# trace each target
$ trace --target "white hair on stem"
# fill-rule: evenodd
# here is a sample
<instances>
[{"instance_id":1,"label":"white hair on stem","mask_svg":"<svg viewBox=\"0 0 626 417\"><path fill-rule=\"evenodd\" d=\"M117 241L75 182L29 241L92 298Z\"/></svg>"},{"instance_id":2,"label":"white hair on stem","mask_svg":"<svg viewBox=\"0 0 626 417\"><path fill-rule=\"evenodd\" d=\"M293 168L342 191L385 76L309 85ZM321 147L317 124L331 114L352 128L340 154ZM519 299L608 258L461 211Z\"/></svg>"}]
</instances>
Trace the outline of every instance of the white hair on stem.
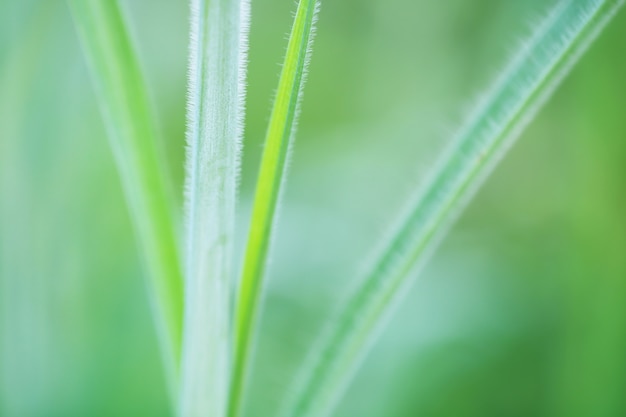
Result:
<instances>
[{"instance_id":1,"label":"white hair on stem","mask_svg":"<svg viewBox=\"0 0 626 417\"><path fill-rule=\"evenodd\" d=\"M476 104L428 179L411 200L389 235L376 252L372 262L343 303L338 313L319 338L282 410L281 417L328 417L339 402L364 357L423 266L465 206L521 132L535 116L587 48L621 7L625 0L561 0L537 27L528 41L524 42L511 62Z\"/></svg>"},{"instance_id":2,"label":"white hair on stem","mask_svg":"<svg viewBox=\"0 0 626 417\"><path fill-rule=\"evenodd\" d=\"M231 333L230 329L231 291L234 276L233 253L236 203L239 178L244 118L249 21L249 0L191 0L191 27L189 61L187 115L187 154L185 196L185 305L179 413L180 417L222 416L226 414L230 374Z\"/></svg>"}]
</instances>

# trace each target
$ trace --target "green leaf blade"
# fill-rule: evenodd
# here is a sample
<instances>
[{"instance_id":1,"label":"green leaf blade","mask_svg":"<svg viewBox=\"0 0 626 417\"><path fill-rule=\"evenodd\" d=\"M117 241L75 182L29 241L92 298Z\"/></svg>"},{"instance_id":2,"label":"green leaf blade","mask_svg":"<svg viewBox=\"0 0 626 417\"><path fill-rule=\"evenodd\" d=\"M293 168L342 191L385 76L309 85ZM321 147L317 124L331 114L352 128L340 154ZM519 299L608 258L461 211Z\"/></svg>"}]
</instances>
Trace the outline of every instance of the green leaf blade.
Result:
<instances>
[{"instance_id":1,"label":"green leaf blade","mask_svg":"<svg viewBox=\"0 0 626 417\"><path fill-rule=\"evenodd\" d=\"M245 255L235 313L235 354L230 399L229 417L239 417L242 411L243 397L252 349L255 327L261 300L262 285L266 269L270 243L276 216L276 210L284 181L290 145L296 129L299 110L314 33L314 29L320 3L316 0L300 0L296 13L290 36L266 137L265 147L262 158Z\"/></svg>"},{"instance_id":2,"label":"green leaf blade","mask_svg":"<svg viewBox=\"0 0 626 417\"><path fill-rule=\"evenodd\" d=\"M222 416L226 414L230 372L231 331L230 324L235 212L244 108L245 78L249 8L248 0L192 0L192 7L188 106L186 204L185 316L179 415L184 417L207 416Z\"/></svg>"},{"instance_id":3,"label":"green leaf blade","mask_svg":"<svg viewBox=\"0 0 626 417\"><path fill-rule=\"evenodd\" d=\"M417 271L428 259L452 224L458 214L521 132L537 113L579 58L623 4L624 0L599 0L569 1L565 0L558 3L554 10L536 30L533 36L476 108L462 128L423 189L408 207L407 212L383 248L372 267L345 303L336 319L323 334L311 359L305 366L301 376L281 415L285 417L321 417L330 415L377 335L416 277Z\"/></svg>"},{"instance_id":4,"label":"green leaf blade","mask_svg":"<svg viewBox=\"0 0 626 417\"><path fill-rule=\"evenodd\" d=\"M171 387L175 386L182 337L183 291L173 206L163 165L157 145L157 133L143 77L118 3L112 0L70 0L69 2L88 63L114 155L149 278L149 288Z\"/></svg>"}]
</instances>

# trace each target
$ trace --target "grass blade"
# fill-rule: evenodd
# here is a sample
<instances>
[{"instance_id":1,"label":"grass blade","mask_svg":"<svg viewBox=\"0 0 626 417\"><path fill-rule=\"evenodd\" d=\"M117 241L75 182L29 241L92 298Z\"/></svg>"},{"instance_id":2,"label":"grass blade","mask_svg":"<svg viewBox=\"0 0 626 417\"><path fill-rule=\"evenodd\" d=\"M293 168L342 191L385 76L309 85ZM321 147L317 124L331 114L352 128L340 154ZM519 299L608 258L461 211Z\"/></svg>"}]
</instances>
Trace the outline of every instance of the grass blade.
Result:
<instances>
[{"instance_id":1,"label":"grass blade","mask_svg":"<svg viewBox=\"0 0 626 417\"><path fill-rule=\"evenodd\" d=\"M70 5L91 73L96 92L109 134L110 142L122 181L125 194L150 281L151 298L156 317L157 326L172 387L175 380L182 336L182 278L171 198L157 146L155 125L139 64L133 49L122 14L116 0L69 0Z\"/></svg>"},{"instance_id":2,"label":"grass blade","mask_svg":"<svg viewBox=\"0 0 626 417\"><path fill-rule=\"evenodd\" d=\"M323 335L311 361L306 364L301 377L283 412L283 417L320 417L329 415L343 394L350 380L377 334L415 277L419 266L423 265L451 225L454 219L514 140L536 114L581 55L623 4L623 0L561 0L527 42L493 87L475 109L441 161L430 180L413 201L398 227L386 243L376 261L344 305L337 318Z\"/></svg>"},{"instance_id":3,"label":"grass blade","mask_svg":"<svg viewBox=\"0 0 626 417\"><path fill-rule=\"evenodd\" d=\"M192 8L188 110L188 133L186 200L185 309L180 416L222 416L226 415L229 385L231 336L230 326L235 208L242 130L249 5L248 0L191 0Z\"/></svg>"},{"instance_id":4,"label":"grass blade","mask_svg":"<svg viewBox=\"0 0 626 417\"><path fill-rule=\"evenodd\" d=\"M277 204L285 175L287 155L295 132L307 65L310 58L311 47L318 8L318 0L300 0L296 13L279 82L267 133L254 202L251 222L235 313L235 353L231 391L229 416L238 417L242 410L243 394L252 349L255 325L260 302L263 277L264 277Z\"/></svg>"}]
</instances>

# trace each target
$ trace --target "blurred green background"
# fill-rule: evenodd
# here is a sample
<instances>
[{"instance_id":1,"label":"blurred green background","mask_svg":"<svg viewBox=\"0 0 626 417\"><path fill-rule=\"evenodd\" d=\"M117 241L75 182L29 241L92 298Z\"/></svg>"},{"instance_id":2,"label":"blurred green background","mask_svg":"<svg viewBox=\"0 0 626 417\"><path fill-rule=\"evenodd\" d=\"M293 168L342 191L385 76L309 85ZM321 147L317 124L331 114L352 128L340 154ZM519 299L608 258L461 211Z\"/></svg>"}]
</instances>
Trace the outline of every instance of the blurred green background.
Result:
<instances>
[{"instance_id":1,"label":"blurred green background","mask_svg":"<svg viewBox=\"0 0 626 417\"><path fill-rule=\"evenodd\" d=\"M626 59L626 13L621 13L587 54L481 190L409 294L370 355L337 412L337 417L617 417L626 415ZM59 0L0 0L0 415L8 417L57 416L171 416L142 273L121 188L67 6ZM553 1L537 0L326 0L323 6L287 190L281 211L247 416L272 416L309 347L409 195L416 189L477 95L484 89ZM187 1L123 0L155 104L173 183L182 196L188 10ZM247 121L238 229L242 246L265 127L294 6L293 0L253 0Z\"/></svg>"}]
</instances>

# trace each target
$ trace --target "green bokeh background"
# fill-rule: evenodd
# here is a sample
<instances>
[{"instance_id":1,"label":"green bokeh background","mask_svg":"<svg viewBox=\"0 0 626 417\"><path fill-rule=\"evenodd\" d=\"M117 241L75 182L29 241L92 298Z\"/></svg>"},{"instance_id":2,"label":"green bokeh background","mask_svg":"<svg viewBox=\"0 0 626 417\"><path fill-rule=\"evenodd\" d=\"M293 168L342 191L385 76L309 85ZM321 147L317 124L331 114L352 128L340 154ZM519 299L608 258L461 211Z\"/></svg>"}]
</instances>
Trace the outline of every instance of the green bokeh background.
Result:
<instances>
[{"instance_id":1,"label":"green bokeh background","mask_svg":"<svg viewBox=\"0 0 626 417\"><path fill-rule=\"evenodd\" d=\"M626 55L626 13L622 11L568 78L477 195L398 310L364 364L335 416L343 417L618 417L626 415ZM67 6L60 0L0 0L0 416L171 416L144 280L121 188ZM405 201L420 184L467 110L554 1L536 0L326 0L323 5L288 184L281 209L247 416L272 417L309 347ZM124 4L155 104L173 183L182 197L188 8L187 1L125 0ZM242 247L265 127L294 6L293 0L253 0L247 115L238 230Z\"/></svg>"}]
</instances>

